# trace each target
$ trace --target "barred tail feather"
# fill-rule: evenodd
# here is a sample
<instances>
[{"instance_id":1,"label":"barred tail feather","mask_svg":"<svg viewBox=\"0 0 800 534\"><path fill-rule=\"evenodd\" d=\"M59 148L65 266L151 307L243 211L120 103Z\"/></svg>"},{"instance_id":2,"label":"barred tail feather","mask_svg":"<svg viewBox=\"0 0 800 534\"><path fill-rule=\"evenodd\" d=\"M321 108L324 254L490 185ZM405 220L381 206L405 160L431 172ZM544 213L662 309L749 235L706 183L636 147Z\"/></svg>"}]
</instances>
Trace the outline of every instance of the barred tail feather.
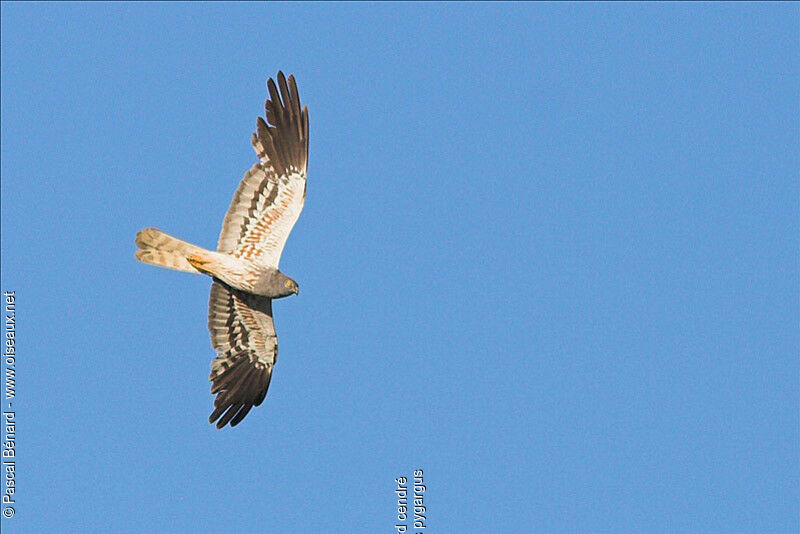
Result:
<instances>
[{"instance_id":1,"label":"barred tail feather","mask_svg":"<svg viewBox=\"0 0 800 534\"><path fill-rule=\"evenodd\" d=\"M136 237L136 243L139 248L135 253L135 257L142 262L162 267L193 273L201 273L186 258L191 255L201 255L207 251L202 248L183 241L154 228L148 228L139 232Z\"/></svg>"}]
</instances>

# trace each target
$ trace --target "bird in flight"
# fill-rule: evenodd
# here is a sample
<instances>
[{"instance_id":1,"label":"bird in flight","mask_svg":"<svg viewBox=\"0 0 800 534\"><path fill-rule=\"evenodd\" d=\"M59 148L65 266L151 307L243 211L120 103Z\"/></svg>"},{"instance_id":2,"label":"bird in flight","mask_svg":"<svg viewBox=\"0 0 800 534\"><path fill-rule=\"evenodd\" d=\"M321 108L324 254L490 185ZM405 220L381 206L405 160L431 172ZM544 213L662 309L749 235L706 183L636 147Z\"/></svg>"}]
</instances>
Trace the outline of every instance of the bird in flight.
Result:
<instances>
[{"instance_id":1,"label":"bird in flight","mask_svg":"<svg viewBox=\"0 0 800 534\"><path fill-rule=\"evenodd\" d=\"M211 393L217 395L209 422L221 428L228 424L235 426L255 407L264 401L279 352L272 314L272 300L299 293L298 284L279 270L279 260L286 241L303 208L305 198L309 132L307 107L301 108L295 78L278 71L277 84L270 78L267 83L269 97L266 102L266 121L259 116L251 142L259 160L243 177L224 219L216 251L208 250L178 239L154 228L143 229L136 235L136 258L145 263L186 272L209 275L213 279L210 293L208 328L216 355L211 364Z\"/></svg>"}]
</instances>

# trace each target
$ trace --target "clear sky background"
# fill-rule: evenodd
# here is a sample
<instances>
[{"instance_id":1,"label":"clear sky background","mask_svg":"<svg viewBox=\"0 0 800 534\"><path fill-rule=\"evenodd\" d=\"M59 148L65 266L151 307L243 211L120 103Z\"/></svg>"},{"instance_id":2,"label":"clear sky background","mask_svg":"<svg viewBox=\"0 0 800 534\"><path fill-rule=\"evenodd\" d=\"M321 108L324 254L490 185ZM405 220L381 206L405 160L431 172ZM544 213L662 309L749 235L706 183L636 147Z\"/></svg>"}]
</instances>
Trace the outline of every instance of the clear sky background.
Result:
<instances>
[{"instance_id":1,"label":"clear sky background","mask_svg":"<svg viewBox=\"0 0 800 534\"><path fill-rule=\"evenodd\" d=\"M2 289L17 291L17 507L2 532L392 532L396 522L395 478L423 468L428 532L797 532L800 528L799 269L800 7L796 4L393 4L2 4ZM266 401L235 428L219 431L206 422L213 403L207 380L212 352L206 328L209 279L146 266L134 260L134 234L149 225L212 248L235 188L255 158L248 141L267 94L264 81L280 69L296 75L302 101L310 108L311 142L307 205L283 253L281 268L300 282L301 294L274 304L281 354Z\"/></svg>"}]
</instances>

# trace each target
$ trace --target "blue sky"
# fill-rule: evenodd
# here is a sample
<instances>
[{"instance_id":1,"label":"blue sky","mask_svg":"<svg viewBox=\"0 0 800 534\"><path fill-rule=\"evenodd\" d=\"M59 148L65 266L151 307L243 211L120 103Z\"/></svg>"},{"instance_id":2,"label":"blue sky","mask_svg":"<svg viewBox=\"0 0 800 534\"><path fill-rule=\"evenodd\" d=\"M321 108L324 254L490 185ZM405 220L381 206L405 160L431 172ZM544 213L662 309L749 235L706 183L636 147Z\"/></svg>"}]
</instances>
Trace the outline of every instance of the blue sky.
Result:
<instances>
[{"instance_id":1,"label":"blue sky","mask_svg":"<svg viewBox=\"0 0 800 534\"><path fill-rule=\"evenodd\" d=\"M21 4L2 4L2 289L17 292L17 516L2 521L3 532L386 532L397 524L395 478L424 469L428 529L432 532L795 532L800 529L798 191L800 160L800 9L797 4ZM209 280L134 262L134 234L150 225L204 246L213 247L233 191L255 159L248 141L266 97L265 80L280 69L295 74L312 123L307 203L282 257L281 269L301 283L301 294L274 304L281 354L267 399L236 428L218 431L206 422L213 403L207 380L212 352L206 327Z\"/></svg>"}]
</instances>

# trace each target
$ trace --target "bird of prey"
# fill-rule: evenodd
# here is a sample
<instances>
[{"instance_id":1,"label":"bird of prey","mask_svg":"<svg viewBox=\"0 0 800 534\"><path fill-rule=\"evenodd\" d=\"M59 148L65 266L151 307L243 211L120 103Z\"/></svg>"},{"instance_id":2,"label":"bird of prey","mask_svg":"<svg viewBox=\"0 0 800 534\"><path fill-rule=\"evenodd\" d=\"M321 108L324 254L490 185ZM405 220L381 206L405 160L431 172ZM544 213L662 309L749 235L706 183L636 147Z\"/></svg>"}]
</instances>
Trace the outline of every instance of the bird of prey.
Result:
<instances>
[{"instance_id":1,"label":"bird of prey","mask_svg":"<svg viewBox=\"0 0 800 534\"><path fill-rule=\"evenodd\" d=\"M272 300L299 293L298 284L279 270L279 260L286 241L303 207L305 198L309 132L307 107L301 108L295 78L278 71L277 84L270 78L267 83L269 97L266 102L266 121L259 116L251 142L259 160L243 177L224 219L216 251L211 251L178 239L154 228L143 229L136 236L137 251L135 257L142 262L186 272L212 276L208 325L212 344L217 353L211 364L211 393L217 395L209 422L221 428L228 424L235 427L254 406L259 406L265 398L277 358L278 347L272 314Z\"/></svg>"}]
</instances>

